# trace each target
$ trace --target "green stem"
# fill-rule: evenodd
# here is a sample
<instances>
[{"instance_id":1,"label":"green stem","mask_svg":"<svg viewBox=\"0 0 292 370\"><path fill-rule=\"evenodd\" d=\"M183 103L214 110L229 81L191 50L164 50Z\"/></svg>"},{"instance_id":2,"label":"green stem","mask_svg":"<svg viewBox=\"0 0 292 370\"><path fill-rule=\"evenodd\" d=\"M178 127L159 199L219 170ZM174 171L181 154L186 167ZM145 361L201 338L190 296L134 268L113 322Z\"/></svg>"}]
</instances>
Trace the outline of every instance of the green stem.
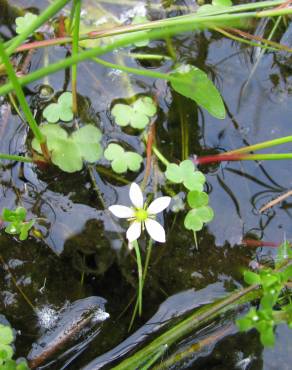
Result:
<instances>
[{"instance_id":1,"label":"green stem","mask_svg":"<svg viewBox=\"0 0 292 370\"><path fill-rule=\"evenodd\" d=\"M292 153L282 153L278 154L252 154L244 156L239 160L277 160L292 159Z\"/></svg>"},{"instance_id":2,"label":"green stem","mask_svg":"<svg viewBox=\"0 0 292 370\"><path fill-rule=\"evenodd\" d=\"M269 46L265 44L260 44L256 42L244 39L244 38L236 36L231 33L230 33L224 29L218 27L214 27L214 29L215 31L220 33L226 37L238 42L246 44L253 47L259 47L263 49L264 50L272 51L279 50L274 47ZM265 40L261 41L264 42L265 42Z\"/></svg>"},{"instance_id":3,"label":"green stem","mask_svg":"<svg viewBox=\"0 0 292 370\"><path fill-rule=\"evenodd\" d=\"M166 166L168 166L170 163L163 155L158 149L155 145L152 145L152 150L153 152L160 161Z\"/></svg>"},{"instance_id":4,"label":"green stem","mask_svg":"<svg viewBox=\"0 0 292 370\"><path fill-rule=\"evenodd\" d=\"M23 91L16 75L13 67L5 51L3 43L0 38L0 56L5 66L8 76L13 87L15 91L16 95L25 117L35 137L41 144L46 142L46 138L41 132L34 118L26 100Z\"/></svg>"},{"instance_id":5,"label":"green stem","mask_svg":"<svg viewBox=\"0 0 292 370\"><path fill-rule=\"evenodd\" d=\"M223 154L229 155L227 154L234 154L247 153L253 151L255 151L268 148L279 145L292 142L292 136L287 136L283 137L267 141L266 141L256 144L244 147L230 151L229 151Z\"/></svg>"},{"instance_id":6,"label":"green stem","mask_svg":"<svg viewBox=\"0 0 292 370\"><path fill-rule=\"evenodd\" d=\"M111 68L119 70L137 75L147 76L147 77L167 80L171 81L171 77L170 75L158 72L150 71L143 69L144 70L141 69L130 67L124 65L112 63L104 60L96 57L91 59L100 64L108 68Z\"/></svg>"},{"instance_id":7,"label":"green stem","mask_svg":"<svg viewBox=\"0 0 292 370\"><path fill-rule=\"evenodd\" d=\"M78 55L79 45L79 34L80 22L81 4L81 0L74 0L73 6L75 7L75 15L74 26L73 37L72 52L72 56ZM73 64L75 65L72 65L72 110L75 116L78 112L77 91L77 64Z\"/></svg>"},{"instance_id":8,"label":"green stem","mask_svg":"<svg viewBox=\"0 0 292 370\"><path fill-rule=\"evenodd\" d=\"M142 283L142 288L143 290L144 286L148 270L152 249L153 242L152 239L150 239L148 244L147 251L146 259L144 268L143 272ZM139 300L137 298L135 305L132 316L131 321L129 327L129 332L131 329L133 324L137 313Z\"/></svg>"},{"instance_id":9,"label":"green stem","mask_svg":"<svg viewBox=\"0 0 292 370\"><path fill-rule=\"evenodd\" d=\"M126 57L135 58L135 59L144 60L171 60L171 58L169 56L156 54L149 54L137 53L132 52L128 53L123 53Z\"/></svg>"},{"instance_id":10,"label":"green stem","mask_svg":"<svg viewBox=\"0 0 292 370\"><path fill-rule=\"evenodd\" d=\"M18 161L22 162L31 163L33 162L33 159L28 157L26 157L15 155L6 154L0 153L0 160L5 160Z\"/></svg>"},{"instance_id":11,"label":"green stem","mask_svg":"<svg viewBox=\"0 0 292 370\"><path fill-rule=\"evenodd\" d=\"M36 30L52 17L66 5L70 0L55 0L52 4L41 13L35 20L28 24L24 31L13 39L9 45L6 50L8 56L12 54L15 51L17 47L23 43L27 38L29 36Z\"/></svg>"},{"instance_id":12,"label":"green stem","mask_svg":"<svg viewBox=\"0 0 292 370\"><path fill-rule=\"evenodd\" d=\"M141 256L139 246L137 241L136 239L133 243L136 255L137 266L138 270L138 304L139 310L138 308L139 314L140 317L142 313L142 301L143 283L143 274Z\"/></svg>"}]
</instances>

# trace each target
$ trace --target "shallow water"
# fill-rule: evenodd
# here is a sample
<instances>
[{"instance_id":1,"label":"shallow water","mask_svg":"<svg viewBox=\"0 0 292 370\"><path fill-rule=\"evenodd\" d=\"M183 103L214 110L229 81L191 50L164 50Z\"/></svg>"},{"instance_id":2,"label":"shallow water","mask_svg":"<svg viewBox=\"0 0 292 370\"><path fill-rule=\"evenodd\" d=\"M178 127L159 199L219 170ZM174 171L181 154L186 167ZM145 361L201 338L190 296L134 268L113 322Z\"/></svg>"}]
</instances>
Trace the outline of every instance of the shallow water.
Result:
<instances>
[{"instance_id":1,"label":"shallow water","mask_svg":"<svg viewBox=\"0 0 292 370\"><path fill-rule=\"evenodd\" d=\"M255 260L266 260L276 252L271 248L249 249L239 243L246 234L252 234L263 240L281 242L284 237L291 240L291 198L260 215L258 210L268 201L291 188L292 161L267 162L232 162L201 167L206 176L210 203L215 212L215 219L198 234L199 250L195 246L193 236L183 228L183 212L174 219L172 212L166 213L163 221L167 232L167 244L153 247L150 270L144 290L143 316L135 322L131 335L127 332L132 310L124 310L135 294L135 261L126 252L120 253L122 242L119 235L125 230L122 225L114 224L97 197L87 169L74 174L66 174L54 169L43 171L30 164L5 163L0 173L0 206L12 208L22 203L30 215L47 220L38 226L43 235L41 239L32 237L21 243L1 230L0 238L0 252L10 269L0 269L0 311L20 334L16 339L17 356L26 356L43 331L37 316L18 293L11 277L11 273L35 307L50 307L56 313L67 304L91 296L103 297L107 302L104 309L111 315L100 328L97 337L82 336L85 346L74 352L74 358L60 358L43 368L54 369L85 369L112 368L111 361L127 355L136 344L163 326L165 320L178 316L224 295L242 285L242 270ZM191 101L173 92L165 82L109 70L92 62L79 65L78 93L82 102L81 123L93 122L104 132L104 144L111 139L118 139L143 155L144 151L137 133L130 131L124 132L110 120L109 108L116 100L143 93L155 94L158 98L159 112L156 124L157 145L170 161L175 162L182 159L182 146L187 147L187 156L225 151L290 134L292 110L292 80L289 56L282 53L265 53L251 79L247 84L258 51L248 49L209 31L179 35L172 40L179 62L193 64L208 72L219 88L227 108L227 118L219 121L200 109ZM263 349L256 331L240 335L232 324L234 317L230 315L220 319L190 336L165 354L169 355L185 348L221 328L227 331L218 339L171 369L289 369L292 358L288 345L291 334L283 325L277 328L277 343L274 349ZM0 111L1 152L14 154L25 153L27 128L4 101ZM106 205L128 203L128 186L93 169L93 176ZM27 98L35 109L43 106L39 94L41 84L48 84L57 92L71 88L68 72L61 71L27 87ZM45 59L49 64L66 56L67 50L62 47L52 47L47 55L42 49L34 54L30 67L31 71L42 66ZM116 53L107 57L116 63L119 57L126 65L166 72L172 67L169 61L156 65L149 65ZM157 2L147 11L151 20L180 14L180 10L167 11ZM119 19L133 14L133 6L102 4ZM12 4L40 9L47 5L46 1L16 1ZM151 42L147 51L167 54L167 48L163 41ZM139 183L143 180L145 164L138 176L131 175L127 180ZM154 175L146 189L151 193L156 182L162 181ZM291 26L285 33L282 29L283 42L288 42ZM289 151L289 144L268 151ZM6 26L1 26L0 31L8 37L9 33ZM134 6L134 13L143 11L143 2L139 9ZM180 2L192 8L194 1ZM181 134L182 127L185 133L183 142Z\"/></svg>"}]
</instances>

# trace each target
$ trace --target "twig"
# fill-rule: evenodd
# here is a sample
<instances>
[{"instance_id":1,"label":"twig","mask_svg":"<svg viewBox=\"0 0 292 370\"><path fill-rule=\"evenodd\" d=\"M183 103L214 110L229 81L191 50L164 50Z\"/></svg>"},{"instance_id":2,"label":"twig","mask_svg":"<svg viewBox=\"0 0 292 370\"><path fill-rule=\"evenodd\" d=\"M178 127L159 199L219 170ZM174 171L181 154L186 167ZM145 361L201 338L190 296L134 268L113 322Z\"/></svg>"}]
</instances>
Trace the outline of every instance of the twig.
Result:
<instances>
[{"instance_id":1,"label":"twig","mask_svg":"<svg viewBox=\"0 0 292 370\"><path fill-rule=\"evenodd\" d=\"M281 202L285 199L292 195L292 190L290 190L285 193L269 202L265 205L259 210L259 213L261 213L270 208L276 205Z\"/></svg>"}]
</instances>

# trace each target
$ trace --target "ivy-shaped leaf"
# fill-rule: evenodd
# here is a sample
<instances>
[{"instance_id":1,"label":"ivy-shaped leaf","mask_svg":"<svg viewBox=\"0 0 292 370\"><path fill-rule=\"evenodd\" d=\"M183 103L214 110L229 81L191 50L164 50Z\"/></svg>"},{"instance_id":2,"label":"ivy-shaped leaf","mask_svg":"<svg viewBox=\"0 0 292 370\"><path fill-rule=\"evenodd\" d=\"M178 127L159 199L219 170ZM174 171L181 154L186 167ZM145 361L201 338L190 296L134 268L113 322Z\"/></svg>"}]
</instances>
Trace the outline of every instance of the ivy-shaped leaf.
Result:
<instances>
[{"instance_id":1,"label":"ivy-shaped leaf","mask_svg":"<svg viewBox=\"0 0 292 370\"><path fill-rule=\"evenodd\" d=\"M114 172L119 173L125 173L128 169L132 171L138 171L140 168L143 160L142 156L137 153L130 151L126 151L119 145L114 143L110 143L104 152L104 156L107 160L111 161L111 166Z\"/></svg>"},{"instance_id":2,"label":"ivy-shaped leaf","mask_svg":"<svg viewBox=\"0 0 292 370\"><path fill-rule=\"evenodd\" d=\"M191 65L182 65L172 72L171 76L177 79L171 81L171 85L173 89L184 96L189 98L193 100L200 106L207 110L210 114L219 119L225 119L225 109L223 101L219 92L213 83L208 77L206 73L195 67Z\"/></svg>"},{"instance_id":3,"label":"ivy-shaped leaf","mask_svg":"<svg viewBox=\"0 0 292 370\"><path fill-rule=\"evenodd\" d=\"M58 125L54 124L47 124L40 127L42 133L46 136L48 149L51 153L51 161L62 170L70 173L82 170L84 160L94 164L101 156L102 152L100 141L102 136L100 130L90 124L83 127L76 131L70 136L68 134L65 130ZM32 144L32 148L39 153L42 153L39 143L34 137Z\"/></svg>"},{"instance_id":4,"label":"ivy-shaped leaf","mask_svg":"<svg viewBox=\"0 0 292 370\"><path fill-rule=\"evenodd\" d=\"M23 16L21 17L17 17L15 21L16 25L16 33L19 34L23 32L27 27L27 25L31 23L36 19L38 18L38 16L32 13L28 12Z\"/></svg>"},{"instance_id":5,"label":"ivy-shaped leaf","mask_svg":"<svg viewBox=\"0 0 292 370\"><path fill-rule=\"evenodd\" d=\"M184 225L186 229L194 231L194 232L199 231L203 228L204 223L210 222L213 218L214 217L214 213L211 207L207 206L202 206L202 207L191 209L187 214L184 221Z\"/></svg>"},{"instance_id":6,"label":"ivy-shaped leaf","mask_svg":"<svg viewBox=\"0 0 292 370\"><path fill-rule=\"evenodd\" d=\"M174 183L183 183L185 187L189 190L196 190L201 192L203 190L203 186L205 182L205 176L199 171L195 170L195 166L191 160L183 160L179 165L172 163L168 165L166 170L165 175L167 179Z\"/></svg>"},{"instance_id":7,"label":"ivy-shaped leaf","mask_svg":"<svg viewBox=\"0 0 292 370\"><path fill-rule=\"evenodd\" d=\"M72 93L70 92L63 92L59 97L57 103L52 103L47 106L44 110L43 112L43 116L47 121L51 123L55 123L59 121L59 120L67 122L71 121L73 119L72 102Z\"/></svg>"},{"instance_id":8,"label":"ivy-shaped leaf","mask_svg":"<svg viewBox=\"0 0 292 370\"><path fill-rule=\"evenodd\" d=\"M123 127L129 125L136 129L143 129L150 123L150 119L156 114L157 108L155 103L152 98L148 97L142 97L137 99L134 103L130 105L118 103L112 108L111 112L115 119L115 121L118 125Z\"/></svg>"}]
</instances>

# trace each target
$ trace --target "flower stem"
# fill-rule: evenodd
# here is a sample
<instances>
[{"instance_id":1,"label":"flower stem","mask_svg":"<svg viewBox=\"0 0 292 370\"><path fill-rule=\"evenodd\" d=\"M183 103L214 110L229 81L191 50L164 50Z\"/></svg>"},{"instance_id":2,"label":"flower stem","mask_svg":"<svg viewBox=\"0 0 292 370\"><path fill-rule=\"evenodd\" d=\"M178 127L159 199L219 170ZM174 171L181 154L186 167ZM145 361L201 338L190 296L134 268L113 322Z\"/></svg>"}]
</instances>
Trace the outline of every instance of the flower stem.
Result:
<instances>
[{"instance_id":1,"label":"flower stem","mask_svg":"<svg viewBox=\"0 0 292 370\"><path fill-rule=\"evenodd\" d=\"M139 246L137 241L136 239L133 243L136 255L137 266L138 270L138 308L139 316L141 316L142 312L142 301L143 283L143 274L141 256Z\"/></svg>"},{"instance_id":2,"label":"flower stem","mask_svg":"<svg viewBox=\"0 0 292 370\"><path fill-rule=\"evenodd\" d=\"M144 268L142 282L142 288L143 290L144 286L147 274L149 264L151 255L153 242L151 238L148 243L146 259ZM137 299L135 305L132 316L128 331L129 330L130 331L132 327L133 323L137 313L139 301L139 299Z\"/></svg>"}]
</instances>

